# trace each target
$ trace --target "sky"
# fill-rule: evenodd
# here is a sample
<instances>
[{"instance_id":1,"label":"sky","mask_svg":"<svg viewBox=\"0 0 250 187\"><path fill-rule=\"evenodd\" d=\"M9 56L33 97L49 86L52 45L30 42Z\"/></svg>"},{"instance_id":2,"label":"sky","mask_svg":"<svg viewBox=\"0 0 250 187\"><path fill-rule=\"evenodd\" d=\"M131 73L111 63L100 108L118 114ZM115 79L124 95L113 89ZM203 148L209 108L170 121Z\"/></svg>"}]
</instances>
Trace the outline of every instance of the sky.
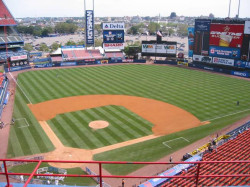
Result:
<instances>
[{"instance_id":1,"label":"sky","mask_svg":"<svg viewBox=\"0 0 250 187\"><path fill-rule=\"evenodd\" d=\"M217 17L224 18L228 16L229 4L229 0L94 0L95 6L95 17L112 17L135 16L158 16L159 14L164 17L169 16L171 12L175 12L179 16L198 16L202 15L207 16L212 13ZM15 18L32 17L80 17L84 15L84 0L3 0ZM240 13L240 18L250 18L250 0L241 0ZM231 0L231 12L230 17L235 17L238 11L238 6L239 0ZM93 0L86 0L86 9L93 9Z\"/></svg>"}]
</instances>

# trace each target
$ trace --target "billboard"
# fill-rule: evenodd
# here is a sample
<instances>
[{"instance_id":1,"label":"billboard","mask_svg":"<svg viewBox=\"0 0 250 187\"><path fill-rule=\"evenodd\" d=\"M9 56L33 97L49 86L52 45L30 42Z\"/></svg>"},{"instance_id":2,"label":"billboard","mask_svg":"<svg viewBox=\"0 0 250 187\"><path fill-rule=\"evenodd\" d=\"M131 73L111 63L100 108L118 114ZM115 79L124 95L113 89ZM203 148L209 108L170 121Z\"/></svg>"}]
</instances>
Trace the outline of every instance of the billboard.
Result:
<instances>
[{"instance_id":1,"label":"billboard","mask_svg":"<svg viewBox=\"0 0 250 187\"><path fill-rule=\"evenodd\" d=\"M142 53L147 54L147 53L154 54L163 54L167 55L169 54L176 55L177 50L176 49L176 45L172 44L144 44L146 43L142 44Z\"/></svg>"},{"instance_id":2,"label":"billboard","mask_svg":"<svg viewBox=\"0 0 250 187\"><path fill-rule=\"evenodd\" d=\"M214 57L213 59L213 63L216 64L218 64L230 66L234 66L234 60L233 59L229 59L223 58Z\"/></svg>"},{"instance_id":3,"label":"billboard","mask_svg":"<svg viewBox=\"0 0 250 187\"><path fill-rule=\"evenodd\" d=\"M125 24L123 23L103 23L102 25L102 29L105 30L124 30L125 28Z\"/></svg>"},{"instance_id":4,"label":"billboard","mask_svg":"<svg viewBox=\"0 0 250 187\"><path fill-rule=\"evenodd\" d=\"M104 30L103 33L103 42L106 43L124 43L124 30Z\"/></svg>"},{"instance_id":5,"label":"billboard","mask_svg":"<svg viewBox=\"0 0 250 187\"><path fill-rule=\"evenodd\" d=\"M195 31L208 31L209 33L210 29L211 20L208 20L204 19L206 20L201 19L199 20L195 20Z\"/></svg>"},{"instance_id":6,"label":"billboard","mask_svg":"<svg viewBox=\"0 0 250 187\"><path fill-rule=\"evenodd\" d=\"M120 50L124 49L124 43L103 43L103 48L106 49L122 49Z\"/></svg>"},{"instance_id":7,"label":"billboard","mask_svg":"<svg viewBox=\"0 0 250 187\"><path fill-rule=\"evenodd\" d=\"M188 52L188 56L191 57L193 56L193 52L194 40L194 27L189 27L188 30L188 45L189 47Z\"/></svg>"},{"instance_id":8,"label":"billboard","mask_svg":"<svg viewBox=\"0 0 250 187\"><path fill-rule=\"evenodd\" d=\"M210 46L209 51L209 55L215 57L230 58L235 59L239 59L240 57L240 48L232 48L226 47L214 46Z\"/></svg>"},{"instance_id":9,"label":"billboard","mask_svg":"<svg viewBox=\"0 0 250 187\"><path fill-rule=\"evenodd\" d=\"M19 56L14 56L10 57L10 61L14 61L25 60L27 59L27 55L23 55Z\"/></svg>"},{"instance_id":10,"label":"billboard","mask_svg":"<svg viewBox=\"0 0 250 187\"><path fill-rule=\"evenodd\" d=\"M212 63L213 58L209 56L195 55L193 55L193 61L197 61L209 63Z\"/></svg>"},{"instance_id":11,"label":"billboard","mask_svg":"<svg viewBox=\"0 0 250 187\"><path fill-rule=\"evenodd\" d=\"M220 46L227 47L240 48L242 45L243 35L244 29L244 25L242 24L218 24L212 23L210 26L210 40L209 45Z\"/></svg>"},{"instance_id":12,"label":"billboard","mask_svg":"<svg viewBox=\"0 0 250 187\"><path fill-rule=\"evenodd\" d=\"M86 30L85 34L86 36L86 44L94 44L94 14L93 10L86 10L85 16Z\"/></svg>"},{"instance_id":13,"label":"billboard","mask_svg":"<svg viewBox=\"0 0 250 187\"><path fill-rule=\"evenodd\" d=\"M245 21L244 34L250 34L250 21Z\"/></svg>"}]
</instances>

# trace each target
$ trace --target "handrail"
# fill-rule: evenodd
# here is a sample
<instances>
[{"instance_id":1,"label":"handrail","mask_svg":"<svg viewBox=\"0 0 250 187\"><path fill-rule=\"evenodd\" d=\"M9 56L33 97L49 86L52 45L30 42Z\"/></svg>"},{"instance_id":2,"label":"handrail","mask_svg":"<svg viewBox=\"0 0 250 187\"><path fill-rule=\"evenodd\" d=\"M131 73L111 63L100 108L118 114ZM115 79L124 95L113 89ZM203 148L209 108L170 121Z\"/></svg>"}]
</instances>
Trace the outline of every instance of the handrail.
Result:
<instances>
[{"instance_id":1,"label":"handrail","mask_svg":"<svg viewBox=\"0 0 250 187\"><path fill-rule=\"evenodd\" d=\"M4 164L4 168L5 170L4 172L0 172L0 175L5 175L7 183L6 187L10 187L13 185L11 185L9 180L9 176L14 175L20 175L29 176L29 178L26 182L24 186L27 186L33 176L45 176L66 177L99 177L100 179L100 187L102 187L103 178L146 178L150 179L155 178L195 178L196 187L197 186L198 186L200 177L201 178L208 177L214 178L212 177L250 177L250 174L240 174L220 175L216 174L212 175L200 175L200 166L203 164L229 163L250 163L250 160L236 161L206 161L184 162L138 162L116 161L74 161L52 160L35 160L15 159L0 159ZM102 172L102 165L104 164L157 164L155 165L169 164L173 165L174 164L196 164L198 165L197 170L195 175L175 176L135 176L113 175L103 175ZM81 163L98 164L99 166L99 174L97 175L88 175L66 174L36 174L36 171L42 163ZM7 161L14 162L36 162L38 163L34 170L30 173L10 173L8 172L6 163Z\"/></svg>"}]
</instances>

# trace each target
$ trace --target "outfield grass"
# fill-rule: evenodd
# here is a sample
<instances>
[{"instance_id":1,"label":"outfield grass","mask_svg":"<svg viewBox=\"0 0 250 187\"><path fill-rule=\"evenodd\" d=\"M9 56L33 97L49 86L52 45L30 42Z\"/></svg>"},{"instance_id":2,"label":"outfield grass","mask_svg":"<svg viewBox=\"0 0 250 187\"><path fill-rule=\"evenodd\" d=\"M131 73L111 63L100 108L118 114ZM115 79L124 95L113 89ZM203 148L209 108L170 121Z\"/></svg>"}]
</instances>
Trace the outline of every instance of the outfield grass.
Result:
<instances>
[{"instance_id":1,"label":"outfield grass","mask_svg":"<svg viewBox=\"0 0 250 187\"><path fill-rule=\"evenodd\" d=\"M199 139L239 119L245 115L250 114L250 82L245 80L241 80L210 73L166 66L136 65L125 65L121 66L110 66L88 67L68 69L54 69L48 70L27 72L23 73L18 76L18 82L32 103L37 103L53 99L71 96L97 94L113 94L139 96L163 101L177 106L190 112L202 121L208 120L238 112L245 111L234 116L223 118L227 120L214 120L212 124L162 137L161 138L138 144L138 147L135 145L105 153L96 156L95 159L118 160L155 160L169 153L159 142L164 141L180 136L191 138L191 142ZM28 128L18 128L18 124L11 128L8 153L8 157L13 157L51 151L54 147L37 122L27 106L28 100L21 91L17 89L15 101L14 118L26 118L30 125ZM115 121L115 124L124 124L124 119L125 118L130 118L132 114L128 110L113 106L107 106L109 107L92 109L58 116L49 122L52 127L60 138L64 139L68 136L66 132L74 133L79 137L82 131L78 131L74 123L80 120L81 128L91 119L106 119ZM70 145L74 147L87 147L91 148L104 146L95 142L90 144L85 140L80 138L81 143L76 143L79 139L61 141L66 145ZM58 126L59 123L64 124L73 122L72 126L62 127ZM122 113L124 117L119 119L113 114L117 112ZM112 136L109 143L118 141ZM113 111L107 112L106 108L111 107ZM90 114L91 110L91 117L85 118L86 114ZM236 107L236 101L240 101L240 105ZM143 121L143 119L133 116L138 120ZM186 145L184 141L180 147Z\"/></svg>"}]
</instances>

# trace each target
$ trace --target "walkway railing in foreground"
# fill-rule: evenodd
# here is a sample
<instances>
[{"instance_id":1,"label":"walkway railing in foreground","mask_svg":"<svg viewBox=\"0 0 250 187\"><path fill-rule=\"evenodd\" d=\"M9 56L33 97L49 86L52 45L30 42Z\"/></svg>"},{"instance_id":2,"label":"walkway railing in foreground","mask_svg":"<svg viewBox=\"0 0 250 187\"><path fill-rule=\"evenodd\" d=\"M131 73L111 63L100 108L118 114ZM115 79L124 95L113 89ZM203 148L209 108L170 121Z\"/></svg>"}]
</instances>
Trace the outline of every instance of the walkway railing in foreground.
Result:
<instances>
[{"instance_id":1,"label":"walkway railing in foreground","mask_svg":"<svg viewBox=\"0 0 250 187\"><path fill-rule=\"evenodd\" d=\"M221 178L222 177L250 177L250 174L241 174L219 175L200 175L200 168L202 164L215 164L222 163L226 164L229 163L233 164L242 163L250 163L250 161L207 161L185 162L171 162L173 163L167 162L126 162L104 161L79 161L47 160L35 160L15 159L0 159L0 162L3 162L4 170L4 172L0 172L0 175L5 175L7 184L6 187L10 187L12 186L10 182L9 176L14 175L18 175L29 176L29 177L25 183L24 186L25 187L30 183L31 179L35 176L46 176L51 177L49 176L58 177L98 177L100 182L100 187L104 186L103 185L103 178L138 178L146 179L159 178L194 178L195 180L196 186L198 186L200 177L201 178L208 177L214 178L215 177ZM130 164L145 164L149 165L150 164L154 165L181 164L190 164L197 165L196 173L195 175L175 176L134 176L112 175L103 175L102 170L103 164L125 164L123 165ZM89 164L98 164L99 166L99 175L88 175L66 174L36 174L36 172L39 167L42 163L68 163L72 164L76 163ZM9 173L8 170L6 162L36 162L37 164L32 173Z\"/></svg>"}]
</instances>

